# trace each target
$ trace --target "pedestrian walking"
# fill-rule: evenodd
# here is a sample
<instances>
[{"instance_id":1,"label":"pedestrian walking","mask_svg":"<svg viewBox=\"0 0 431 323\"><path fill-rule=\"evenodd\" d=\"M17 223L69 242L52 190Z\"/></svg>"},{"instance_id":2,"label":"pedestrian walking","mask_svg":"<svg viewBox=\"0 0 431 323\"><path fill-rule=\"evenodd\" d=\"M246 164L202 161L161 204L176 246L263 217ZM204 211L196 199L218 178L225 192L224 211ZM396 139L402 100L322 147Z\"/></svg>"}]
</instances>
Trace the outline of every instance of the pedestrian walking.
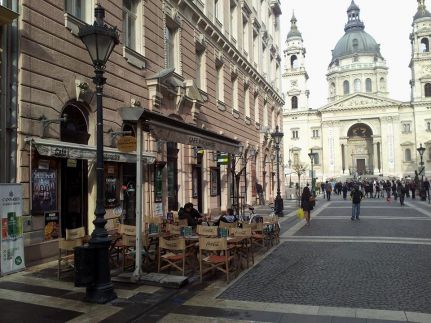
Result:
<instances>
[{"instance_id":1,"label":"pedestrian walking","mask_svg":"<svg viewBox=\"0 0 431 323\"><path fill-rule=\"evenodd\" d=\"M430 201L430 183L428 179L426 177L423 184L424 185L424 189L426 193L428 200L429 203Z\"/></svg>"},{"instance_id":2,"label":"pedestrian walking","mask_svg":"<svg viewBox=\"0 0 431 323\"><path fill-rule=\"evenodd\" d=\"M343 199L346 200L347 196L348 189L347 184L348 183L344 183L342 190L343 192Z\"/></svg>"},{"instance_id":3,"label":"pedestrian walking","mask_svg":"<svg viewBox=\"0 0 431 323\"><path fill-rule=\"evenodd\" d=\"M360 203L364 196L361 190L356 186L355 186L352 191L350 195L352 200L352 214L351 219L353 222L356 218L356 220L361 220L359 219L360 211Z\"/></svg>"},{"instance_id":4,"label":"pedestrian walking","mask_svg":"<svg viewBox=\"0 0 431 323\"><path fill-rule=\"evenodd\" d=\"M315 203L315 199L311 194L310 190L308 186L305 186L303 190L301 197L301 208L302 208L304 212L304 216L306 221L306 225L309 226L311 218L310 213L313 208Z\"/></svg>"},{"instance_id":5,"label":"pedestrian walking","mask_svg":"<svg viewBox=\"0 0 431 323\"><path fill-rule=\"evenodd\" d=\"M326 198L325 189L325 183L322 182L321 185L321 190L323 193L323 198Z\"/></svg>"},{"instance_id":6,"label":"pedestrian walking","mask_svg":"<svg viewBox=\"0 0 431 323\"><path fill-rule=\"evenodd\" d=\"M400 205L403 206L404 206L405 190L405 189L401 182L399 181L398 180L397 187L397 193L400 201Z\"/></svg>"},{"instance_id":7,"label":"pedestrian walking","mask_svg":"<svg viewBox=\"0 0 431 323\"><path fill-rule=\"evenodd\" d=\"M416 188L416 184L415 182L411 182L410 185L411 195L412 199L415 199Z\"/></svg>"},{"instance_id":8,"label":"pedestrian walking","mask_svg":"<svg viewBox=\"0 0 431 323\"><path fill-rule=\"evenodd\" d=\"M327 181L326 182L325 189L326 193L327 201L330 201L332 189L332 184Z\"/></svg>"}]
</instances>

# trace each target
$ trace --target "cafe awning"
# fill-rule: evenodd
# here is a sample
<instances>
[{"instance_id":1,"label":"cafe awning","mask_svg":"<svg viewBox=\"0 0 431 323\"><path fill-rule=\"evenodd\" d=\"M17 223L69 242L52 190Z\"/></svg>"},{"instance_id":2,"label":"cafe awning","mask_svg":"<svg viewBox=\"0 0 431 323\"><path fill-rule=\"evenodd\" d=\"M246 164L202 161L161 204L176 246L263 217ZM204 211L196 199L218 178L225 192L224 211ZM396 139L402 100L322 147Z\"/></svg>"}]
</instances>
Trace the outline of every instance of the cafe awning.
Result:
<instances>
[{"instance_id":1,"label":"cafe awning","mask_svg":"<svg viewBox=\"0 0 431 323\"><path fill-rule=\"evenodd\" d=\"M196 146L205 149L227 153L238 154L240 153L242 147L239 141L217 133L204 129L198 127L170 117L138 107L127 107L119 109L119 113L124 121L136 121L140 120L146 123L149 127L152 134L158 139L170 142L176 142L192 146Z\"/></svg>"},{"instance_id":2,"label":"cafe awning","mask_svg":"<svg viewBox=\"0 0 431 323\"><path fill-rule=\"evenodd\" d=\"M96 160L96 147L92 146L61 141L37 138L38 137L31 137L26 139L26 141L34 145L38 153L43 156L62 158L73 159ZM109 161L127 163L136 163L136 154L132 153L127 153L121 152L117 149L104 147L104 160ZM143 152L142 157L143 162L149 164L153 164L156 158L156 153L147 152Z\"/></svg>"}]
</instances>

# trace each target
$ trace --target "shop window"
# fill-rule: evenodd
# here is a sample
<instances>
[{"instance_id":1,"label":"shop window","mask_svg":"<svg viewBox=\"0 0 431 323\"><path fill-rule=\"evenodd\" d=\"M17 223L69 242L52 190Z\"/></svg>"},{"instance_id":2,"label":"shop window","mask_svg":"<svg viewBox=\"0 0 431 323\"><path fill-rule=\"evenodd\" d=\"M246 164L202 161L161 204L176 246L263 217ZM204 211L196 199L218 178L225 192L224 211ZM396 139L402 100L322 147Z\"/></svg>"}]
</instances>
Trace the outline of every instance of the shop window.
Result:
<instances>
[{"instance_id":1,"label":"shop window","mask_svg":"<svg viewBox=\"0 0 431 323\"><path fill-rule=\"evenodd\" d=\"M220 181L220 168L211 168L210 173L210 194L212 197L217 196L219 196L221 192Z\"/></svg>"},{"instance_id":2,"label":"shop window","mask_svg":"<svg viewBox=\"0 0 431 323\"><path fill-rule=\"evenodd\" d=\"M60 135L61 141L82 144L88 144L88 140L90 135L88 133L88 116L85 112L83 108L77 104L71 103L64 108L62 115L63 118L66 118L66 121L62 122L60 128Z\"/></svg>"},{"instance_id":3,"label":"shop window","mask_svg":"<svg viewBox=\"0 0 431 323\"><path fill-rule=\"evenodd\" d=\"M119 204L119 200L120 186L118 180L119 175L118 170L118 165L114 164L105 164L105 208L110 209L116 208Z\"/></svg>"},{"instance_id":4,"label":"shop window","mask_svg":"<svg viewBox=\"0 0 431 323\"><path fill-rule=\"evenodd\" d=\"M158 203L162 202L163 196L163 169L165 165L164 163L157 163L156 161L154 172L154 202Z\"/></svg>"},{"instance_id":5,"label":"shop window","mask_svg":"<svg viewBox=\"0 0 431 323\"><path fill-rule=\"evenodd\" d=\"M292 130L292 139L299 139L299 131L297 130Z\"/></svg>"},{"instance_id":6,"label":"shop window","mask_svg":"<svg viewBox=\"0 0 431 323\"><path fill-rule=\"evenodd\" d=\"M260 123L260 116L259 101L258 96L256 93L254 96L254 107L255 121L256 123Z\"/></svg>"},{"instance_id":7,"label":"shop window","mask_svg":"<svg viewBox=\"0 0 431 323\"><path fill-rule=\"evenodd\" d=\"M431 83L426 83L424 87L425 89L425 97L431 97Z\"/></svg>"}]
</instances>

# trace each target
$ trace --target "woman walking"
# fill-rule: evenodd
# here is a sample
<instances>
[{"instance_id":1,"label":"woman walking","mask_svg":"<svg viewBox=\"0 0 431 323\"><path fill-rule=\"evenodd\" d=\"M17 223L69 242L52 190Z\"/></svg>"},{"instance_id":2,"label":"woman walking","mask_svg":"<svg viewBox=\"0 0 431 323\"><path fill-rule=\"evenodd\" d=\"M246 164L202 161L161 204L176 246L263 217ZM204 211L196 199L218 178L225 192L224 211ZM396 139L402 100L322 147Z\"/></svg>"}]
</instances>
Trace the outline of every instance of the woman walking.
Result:
<instances>
[{"instance_id":1,"label":"woman walking","mask_svg":"<svg viewBox=\"0 0 431 323\"><path fill-rule=\"evenodd\" d=\"M303 190L301 198L301 208L302 208L304 212L304 216L306 221L306 225L309 226L310 224L310 211L313 209L314 205L314 197L311 196L310 190L308 186L305 186Z\"/></svg>"}]
</instances>

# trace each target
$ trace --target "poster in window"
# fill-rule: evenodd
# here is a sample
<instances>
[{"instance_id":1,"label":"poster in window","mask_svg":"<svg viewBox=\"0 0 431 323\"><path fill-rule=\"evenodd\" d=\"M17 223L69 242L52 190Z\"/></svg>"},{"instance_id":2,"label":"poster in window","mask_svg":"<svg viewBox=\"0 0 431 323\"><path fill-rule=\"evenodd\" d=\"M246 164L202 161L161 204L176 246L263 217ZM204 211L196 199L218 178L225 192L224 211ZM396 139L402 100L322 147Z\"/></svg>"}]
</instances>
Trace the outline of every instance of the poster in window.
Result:
<instances>
[{"instance_id":1,"label":"poster in window","mask_svg":"<svg viewBox=\"0 0 431 323\"><path fill-rule=\"evenodd\" d=\"M42 214L45 212L55 210L57 209L57 176L56 170L34 169L32 173L32 213L38 213Z\"/></svg>"},{"instance_id":2,"label":"poster in window","mask_svg":"<svg viewBox=\"0 0 431 323\"><path fill-rule=\"evenodd\" d=\"M119 204L119 195L118 184L117 173L118 175L117 167L113 165L109 165L105 166L105 207L109 209L116 208Z\"/></svg>"},{"instance_id":3,"label":"poster in window","mask_svg":"<svg viewBox=\"0 0 431 323\"><path fill-rule=\"evenodd\" d=\"M162 170L163 168L159 166L156 166L155 169L154 189L155 195L155 202L162 202L163 194L163 174Z\"/></svg>"},{"instance_id":4,"label":"poster in window","mask_svg":"<svg viewBox=\"0 0 431 323\"><path fill-rule=\"evenodd\" d=\"M47 241L59 238L60 230L59 224L59 220L60 216L58 211L56 212L45 212L45 221L44 236L44 240Z\"/></svg>"},{"instance_id":5,"label":"poster in window","mask_svg":"<svg viewBox=\"0 0 431 323\"><path fill-rule=\"evenodd\" d=\"M219 189L218 191L219 184L218 179L219 181L219 175L218 177L219 172L218 168L212 168L210 171L210 195L213 196L217 196Z\"/></svg>"}]
</instances>

